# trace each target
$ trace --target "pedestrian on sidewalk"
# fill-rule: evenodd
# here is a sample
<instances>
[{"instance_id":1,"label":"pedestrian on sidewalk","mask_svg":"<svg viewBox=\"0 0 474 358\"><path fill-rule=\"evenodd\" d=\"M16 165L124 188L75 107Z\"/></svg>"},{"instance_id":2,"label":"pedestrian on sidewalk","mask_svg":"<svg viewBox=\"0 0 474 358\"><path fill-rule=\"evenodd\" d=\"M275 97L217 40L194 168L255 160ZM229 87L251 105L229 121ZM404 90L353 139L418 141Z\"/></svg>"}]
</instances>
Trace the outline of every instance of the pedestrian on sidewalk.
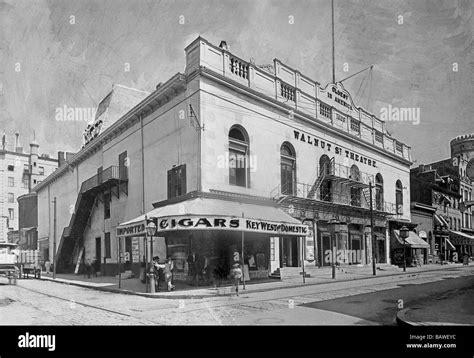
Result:
<instances>
[{"instance_id":1,"label":"pedestrian on sidewalk","mask_svg":"<svg viewBox=\"0 0 474 358\"><path fill-rule=\"evenodd\" d=\"M239 296L239 281L241 280L242 274L242 270L240 267L239 263L235 263L231 272L231 276L233 277L236 295ZM232 297L232 293L231 291L231 295Z\"/></svg>"},{"instance_id":2,"label":"pedestrian on sidewalk","mask_svg":"<svg viewBox=\"0 0 474 358\"><path fill-rule=\"evenodd\" d=\"M168 292L174 289L174 285L172 283L172 272L174 268L174 266L173 262L170 257L168 257L165 262L164 269L165 280Z\"/></svg>"},{"instance_id":3,"label":"pedestrian on sidewalk","mask_svg":"<svg viewBox=\"0 0 474 358\"><path fill-rule=\"evenodd\" d=\"M49 275L50 273L51 264L50 264L49 260L46 260L45 264L46 274Z\"/></svg>"},{"instance_id":4,"label":"pedestrian on sidewalk","mask_svg":"<svg viewBox=\"0 0 474 358\"><path fill-rule=\"evenodd\" d=\"M86 259L85 262L87 277L88 278L90 279L91 277L91 263L90 259Z\"/></svg>"}]
</instances>

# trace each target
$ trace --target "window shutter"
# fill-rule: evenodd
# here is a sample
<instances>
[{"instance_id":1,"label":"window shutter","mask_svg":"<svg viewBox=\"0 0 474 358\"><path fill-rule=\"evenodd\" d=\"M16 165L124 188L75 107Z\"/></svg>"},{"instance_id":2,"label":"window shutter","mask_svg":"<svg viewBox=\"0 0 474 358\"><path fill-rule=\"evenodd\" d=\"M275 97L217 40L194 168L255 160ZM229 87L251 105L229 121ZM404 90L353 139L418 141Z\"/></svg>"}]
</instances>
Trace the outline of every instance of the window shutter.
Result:
<instances>
[{"instance_id":1,"label":"window shutter","mask_svg":"<svg viewBox=\"0 0 474 358\"><path fill-rule=\"evenodd\" d=\"M127 156L127 150L119 155L119 178L123 180L129 179L128 178L128 169L125 164L125 163Z\"/></svg>"},{"instance_id":2,"label":"window shutter","mask_svg":"<svg viewBox=\"0 0 474 358\"><path fill-rule=\"evenodd\" d=\"M186 184L186 165L183 165L181 169L181 189L182 187L181 195L185 195L187 193Z\"/></svg>"},{"instance_id":3,"label":"window shutter","mask_svg":"<svg viewBox=\"0 0 474 358\"><path fill-rule=\"evenodd\" d=\"M168 190L168 199L172 198L173 197L174 187L173 182L174 184L173 177L174 172L171 168L171 170L169 170L167 174Z\"/></svg>"}]
</instances>

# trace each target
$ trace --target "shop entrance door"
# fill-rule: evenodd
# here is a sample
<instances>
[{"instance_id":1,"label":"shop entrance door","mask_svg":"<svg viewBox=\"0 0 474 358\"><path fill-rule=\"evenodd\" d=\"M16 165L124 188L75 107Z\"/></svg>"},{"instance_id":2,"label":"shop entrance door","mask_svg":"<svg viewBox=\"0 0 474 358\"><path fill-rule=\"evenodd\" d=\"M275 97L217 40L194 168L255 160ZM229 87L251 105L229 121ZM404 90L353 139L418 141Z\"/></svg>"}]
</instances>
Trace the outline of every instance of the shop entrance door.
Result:
<instances>
[{"instance_id":1,"label":"shop entrance door","mask_svg":"<svg viewBox=\"0 0 474 358\"><path fill-rule=\"evenodd\" d=\"M378 248L378 252L377 250L378 255L377 259L378 259L377 263L386 263L386 258L385 245L385 241L383 240L378 240L376 241Z\"/></svg>"},{"instance_id":2,"label":"shop entrance door","mask_svg":"<svg viewBox=\"0 0 474 358\"><path fill-rule=\"evenodd\" d=\"M323 233L322 240L322 248L321 253L323 266L330 266L331 264L331 239L329 235L324 235Z\"/></svg>"},{"instance_id":3,"label":"shop entrance door","mask_svg":"<svg viewBox=\"0 0 474 358\"><path fill-rule=\"evenodd\" d=\"M352 260L352 264L360 264L362 259L361 243L361 239L358 235L357 237L352 237L351 240L351 248L356 254Z\"/></svg>"},{"instance_id":4,"label":"shop entrance door","mask_svg":"<svg viewBox=\"0 0 474 358\"><path fill-rule=\"evenodd\" d=\"M281 243L280 248L281 255L280 256L280 267L298 267L298 242L296 237L292 238L289 237L285 237L280 240Z\"/></svg>"}]
</instances>

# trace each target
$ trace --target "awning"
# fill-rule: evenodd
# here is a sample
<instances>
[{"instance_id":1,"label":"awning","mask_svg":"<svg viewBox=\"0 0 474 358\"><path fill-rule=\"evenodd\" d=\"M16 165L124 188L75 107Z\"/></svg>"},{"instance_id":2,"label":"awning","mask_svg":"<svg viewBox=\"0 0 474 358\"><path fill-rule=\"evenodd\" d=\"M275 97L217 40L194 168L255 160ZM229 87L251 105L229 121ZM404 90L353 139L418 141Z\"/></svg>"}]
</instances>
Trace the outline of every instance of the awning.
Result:
<instances>
[{"instance_id":1,"label":"awning","mask_svg":"<svg viewBox=\"0 0 474 358\"><path fill-rule=\"evenodd\" d=\"M435 214L434 213L434 217L436 221L437 221L440 226L449 227L448 223L446 221L442 216Z\"/></svg>"},{"instance_id":2,"label":"awning","mask_svg":"<svg viewBox=\"0 0 474 358\"><path fill-rule=\"evenodd\" d=\"M147 219L157 219L157 231L158 235L166 232L188 230L221 230L257 232L267 234L301 236L309 235L308 225L302 225L300 221L292 217L274 206L252 204L220 199L199 197L188 200L156 208L146 214ZM146 227L145 214L134 219L120 224L116 230L117 236L144 236Z\"/></svg>"},{"instance_id":3,"label":"awning","mask_svg":"<svg viewBox=\"0 0 474 358\"><path fill-rule=\"evenodd\" d=\"M412 248L423 248L425 249L429 248L429 244L419 237L415 232L411 231L409 231L409 237L405 239L406 244L410 246ZM402 245L404 244L403 240L400 236L399 230L393 230L395 236L398 242Z\"/></svg>"},{"instance_id":4,"label":"awning","mask_svg":"<svg viewBox=\"0 0 474 358\"><path fill-rule=\"evenodd\" d=\"M467 234L459 231L449 230L450 236L450 240L453 245L474 245L474 236L470 235Z\"/></svg>"}]
</instances>

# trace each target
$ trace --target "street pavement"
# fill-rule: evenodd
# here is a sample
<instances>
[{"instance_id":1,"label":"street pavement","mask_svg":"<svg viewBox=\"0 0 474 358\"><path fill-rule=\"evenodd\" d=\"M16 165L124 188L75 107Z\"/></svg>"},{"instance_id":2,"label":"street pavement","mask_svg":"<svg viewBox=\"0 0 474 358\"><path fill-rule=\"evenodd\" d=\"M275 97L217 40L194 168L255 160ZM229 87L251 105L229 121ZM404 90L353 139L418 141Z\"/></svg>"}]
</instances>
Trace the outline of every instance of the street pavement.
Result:
<instances>
[{"instance_id":1,"label":"street pavement","mask_svg":"<svg viewBox=\"0 0 474 358\"><path fill-rule=\"evenodd\" d=\"M93 289L46 280L18 280L17 285L2 285L0 292L0 324L53 325L332 325L358 325L391 324L398 310L398 300L404 297L400 287L404 285L414 285L422 287L425 283L436 282L435 286L447 281L472 277L474 273L474 266L449 265L451 266L438 266L438 270L399 272L395 274L339 281L319 282L314 278L313 283L302 284L279 282L248 285L239 297L219 296L214 293L206 295L187 295L188 299L179 298L173 291L165 298L159 296L152 298L143 296L104 291L97 288ZM392 308L390 313L392 321L380 320L375 316L365 314L363 308L375 307L371 299L359 299L363 295L388 291L394 291L394 296L386 299ZM354 309L338 310L309 304L330 302L342 298L358 302ZM208 289L196 289L191 292L212 291ZM407 308L410 303L409 298L403 309ZM448 276L452 279L443 279Z\"/></svg>"},{"instance_id":2,"label":"street pavement","mask_svg":"<svg viewBox=\"0 0 474 358\"><path fill-rule=\"evenodd\" d=\"M429 278L421 279L416 279L412 282L400 282L397 289L391 289L342 297L330 300L309 303L304 306L345 314L356 312L358 317L385 325L395 325L397 314L399 314L399 318L408 323L417 322L428 325L474 325L474 276L451 272L440 275L434 282L427 282Z\"/></svg>"}]
</instances>

